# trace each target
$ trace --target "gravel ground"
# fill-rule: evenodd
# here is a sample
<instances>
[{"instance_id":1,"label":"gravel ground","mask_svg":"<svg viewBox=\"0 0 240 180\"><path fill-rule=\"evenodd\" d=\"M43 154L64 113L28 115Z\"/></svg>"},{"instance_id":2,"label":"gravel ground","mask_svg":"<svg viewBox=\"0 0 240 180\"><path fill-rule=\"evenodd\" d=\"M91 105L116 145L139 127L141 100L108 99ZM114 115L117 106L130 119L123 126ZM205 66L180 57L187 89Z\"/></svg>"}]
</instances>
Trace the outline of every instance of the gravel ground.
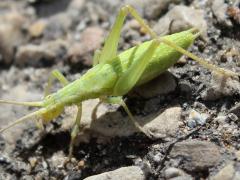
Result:
<instances>
[{"instance_id":1,"label":"gravel ground","mask_svg":"<svg viewBox=\"0 0 240 180\"><path fill-rule=\"evenodd\" d=\"M74 151L74 157L70 162L66 163L70 138L70 130L76 114L76 107L68 107L62 115L51 123L47 124L44 130L37 128L34 122L29 121L14 127L0 135L0 179L22 179L26 180L57 179L71 180L76 179L96 180L121 179L151 179L184 180L192 179L237 180L240 176L240 148L239 144L240 130L240 83L238 78L225 78L212 73L186 57L182 57L176 65L160 76L148 83L131 91L125 98L127 104L136 118L145 130L152 132L154 139L149 139L141 133L132 125L122 107L104 104L99 107L96 120L92 122L91 113L98 100L90 100L83 103L83 113L81 129ZM51 70L58 69L71 81L77 79L91 67L93 52L101 47L105 37L108 33L120 7L125 4L131 4L159 35L171 34L195 26L203 33L189 50L193 53L206 59L219 66L240 73L240 4L239 0L211 0L207 1L187 0L123 0L119 1L103 0L1 0L0 6L0 98L21 101L35 101L41 99ZM124 50L149 39L135 20L128 18L123 28L119 51ZM0 112L0 128L1 128L35 109L26 107L7 105L1 105ZM58 83L54 83L53 92L62 87Z\"/></svg>"}]
</instances>

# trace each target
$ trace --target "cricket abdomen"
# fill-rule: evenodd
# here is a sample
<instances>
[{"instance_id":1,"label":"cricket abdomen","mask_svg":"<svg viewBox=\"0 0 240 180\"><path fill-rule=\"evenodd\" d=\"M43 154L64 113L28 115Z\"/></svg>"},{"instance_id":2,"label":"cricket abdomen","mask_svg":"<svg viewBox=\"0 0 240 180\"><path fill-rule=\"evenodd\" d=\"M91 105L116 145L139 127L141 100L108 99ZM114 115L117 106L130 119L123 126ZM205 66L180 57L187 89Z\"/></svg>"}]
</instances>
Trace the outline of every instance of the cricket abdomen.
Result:
<instances>
[{"instance_id":1,"label":"cricket abdomen","mask_svg":"<svg viewBox=\"0 0 240 180\"><path fill-rule=\"evenodd\" d=\"M153 57L150 59L148 64L144 72L138 82L137 85L143 84L143 83L147 82L156 77L160 74L165 71L174 64L175 64L182 55L182 54L177 51L174 49L162 43L161 43L155 51ZM148 41L138 46L136 46L118 55L117 59L120 59L121 65L121 71L124 72L134 61L144 53L151 42L152 41ZM194 33L193 35L190 30L186 31L185 31L167 36L162 37L173 42L177 45L185 49L186 49L192 44L195 39ZM117 63L113 59L112 64ZM118 65L117 64L119 70L119 63Z\"/></svg>"}]
</instances>

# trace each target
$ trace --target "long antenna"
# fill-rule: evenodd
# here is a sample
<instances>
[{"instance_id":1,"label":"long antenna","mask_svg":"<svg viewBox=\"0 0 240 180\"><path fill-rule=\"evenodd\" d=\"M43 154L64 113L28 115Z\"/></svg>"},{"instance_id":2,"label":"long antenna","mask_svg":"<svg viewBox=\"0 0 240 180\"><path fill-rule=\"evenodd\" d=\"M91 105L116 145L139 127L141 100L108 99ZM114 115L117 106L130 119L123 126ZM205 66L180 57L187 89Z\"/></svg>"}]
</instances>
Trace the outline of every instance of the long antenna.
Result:
<instances>
[{"instance_id":1,"label":"long antenna","mask_svg":"<svg viewBox=\"0 0 240 180\"><path fill-rule=\"evenodd\" d=\"M31 120L29 119L44 112L46 110L44 109L40 109L40 110L33 112L25 116L24 116L21 118L15 121L11 124L4 128L0 130L0 134L1 133L10 128L14 126L27 120Z\"/></svg>"},{"instance_id":2,"label":"long antenna","mask_svg":"<svg viewBox=\"0 0 240 180\"><path fill-rule=\"evenodd\" d=\"M0 100L0 103L5 104L7 104L20 105L27 106L42 107L43 106L43 102L40 101L36 102L21 102L6 100Z\"/></svg>"}]
</instances>

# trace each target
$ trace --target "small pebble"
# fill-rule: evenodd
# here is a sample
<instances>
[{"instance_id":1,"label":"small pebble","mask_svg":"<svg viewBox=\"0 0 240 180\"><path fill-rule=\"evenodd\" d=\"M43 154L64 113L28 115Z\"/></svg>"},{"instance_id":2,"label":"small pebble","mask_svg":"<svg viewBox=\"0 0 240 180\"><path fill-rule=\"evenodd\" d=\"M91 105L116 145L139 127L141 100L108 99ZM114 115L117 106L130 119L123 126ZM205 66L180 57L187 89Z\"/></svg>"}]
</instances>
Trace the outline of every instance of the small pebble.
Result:
<instances>
[{"instance_id":1,"label":"small pebble","mask_svg":"<svg viewBox=\"0 0 240 180\"><path fill-rule=\"evenodd\" d=\"M212 11L215 16L216 20L217 18L218 23L222 23L221 24L226 26L231 27L232 25L231 21L228 19L227 14L227 6L228 8L227 2L226 4L224 0L214 0L210 3L212 3L211 7Z\"/></svg>"},{"instance_id":2,"label":"small pebble","mask_svg":"<svg viewBox=\"0 0 240 180\"><path fill-rule=\"evenodd\" d=\"M234 113L236 115L240 118L240 103L238 103L232 107L229 111L230 113Z\"/></svg>"},{"instance_id":3,"label":"small pebble","mask_svg":"<svg viewBox=\"0 0 240 180\"><path fill-rule=\"evenodd\" d=\"M238 116L233 113L229 113L228 115L228 119L229 118L233 121L235 122L238 121L239 118L237 117Z\"/></svg>"},{"instance_id":4,"label":"small pebble","mask_svg":"<svg viewBox=\"0 0 240 180\"><path fill-rule=\"evenodd\" d=\"M187 123L188 127L193 128L194 128L198 125L197 124L195 120L188 120Z\"/></svg>"},{"instance_id":5,"label":"small pebble","mask_svg":"<svg viewBox=\"0 0 240 180\"><path fill-rule=\"evenodd\" d=\"M228 118L227 116L219 115L221 116L217 116L214 120L214 121L218 122L218 123L223 125L224 124L225 124Z\"/></svg>"},{"instance_id":6,"label":"small pebble","mask_svg":"<svg viewBox=\"0 0 240 180\"><path fill-rule=\"evenodd\" d=\"M169 167L171 168L166 169L164 173L165 174L165 178L168 179L181 176L185 174L184 171L183 171L180 169L173 167Z\"/></svg>"},{"instance_id":7,"label":"small pebble","mask_svg":"<svg viewBox=\"0 0 240 180\"><path fill-rule=\"evenodd\" d=\"M159 163L162 159L162 155L159 153L153 156L153 158L154 162Z\"/></svg>"},{"instance_id":8,"label":"small pebble","mask_svg":"<svg viewBox=\"0 0 240 180\"><path fill-rule=\"evenodd\" d=\"M207 36L207 23L204 17L204 11L199 9L194 9L194 8L181 5L178 5L171 9L166 15L159 19L158 23L154 25L153 29L157 32L162 35L176 33L174 32L179 32L194 27L198 28L202 33L203 37L206 38Z\"/></svg>"},{"instance_id":9,"label":"small pebble","mask_svg":"<svg viewBox=\"0 0 240 180\"><path fill-rule=\"evenodd\" d=\"M189 126L189 127L194 128L192 127L196 127L196 125L203 125L205 124L207 119L208 119L209 115L204 113L200 113L194 110L191 110L189 114L188 120L187 122Z\"/></svg>"},{"instance_id":10,"label":"small pebble","mask_svg":"<svg viewBox=\"0 0 240 180\"><path fill-rule=\"evenodd\" d=\"M35 38L41 36L43 34L44 30L45 29L47 24L46 21L42 20L40 20L36 22L31 25L28 30L30 35L30 36Z\"/></svg>"},{"instance_id":11,"label":"small pebble","mask_svg":"<svg viewBox=\"0 0 240 180\"><path fill-rule=\"evenodd\" d=\"M36 166L37 162L37 158L35 157L30 157L28 160L32 168L34 168Z\"/></svg>"}]
</instances>

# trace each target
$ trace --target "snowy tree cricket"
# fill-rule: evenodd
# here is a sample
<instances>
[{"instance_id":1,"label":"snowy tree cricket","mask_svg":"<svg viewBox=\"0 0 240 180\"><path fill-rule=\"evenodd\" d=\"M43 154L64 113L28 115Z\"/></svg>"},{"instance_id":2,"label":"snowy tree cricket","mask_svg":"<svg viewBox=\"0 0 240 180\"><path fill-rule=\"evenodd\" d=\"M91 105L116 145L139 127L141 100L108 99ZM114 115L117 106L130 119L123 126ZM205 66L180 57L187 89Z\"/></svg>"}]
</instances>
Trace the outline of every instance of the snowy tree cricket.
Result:
<instances>
[{"instance_id":1,"label":"snowy tree cricket","mask_svg":"<svg viewBox=\"0 0 240 180\"><path fill-rule=\"evenodd\" d=\"M196 61L204 67L223 75L227 77L232 76L238 76L239 74L218 67L194 55L186 50L194 41L199 35L199 31L195 28L170 35L162 37L158 37L156 33L146 24L133 7L126 5L121 8L117 16L114 24L109 34L101 51L99 50L95 52L93 60L93 67L89 70L80 78L70 83L58 70L54 70L51 75L44 93L44 100L37 102L19 102L3 100L0 100L0 103L40 107L40 109L21 118L4 128L0 130L0 133L17 124L32 118L40 119L43 125L57 117L61 114L66 106L76 105L78 109L75 122L71 131L71 140L69 150L69 157L72 156L74 141L80 129L80 124L82 109L82 102L85 100L99 98L101 103L102 102L117 104L122 105L124 109L136 127L148 136L151 137L150 132L145 132L143 128L136 121L121 97L126 94L134 87L147 82L153 79L173 65L182 55L186 55ZM131 48L119 54L117 54L118 43L120 38L121 29L126 17L130 13L153 39ZM52 94L49 93L52 85L52 82L55 77L62 84L63 88ZM96 109L94 111L96 114Z\"/></svg>"}]
</instances>

